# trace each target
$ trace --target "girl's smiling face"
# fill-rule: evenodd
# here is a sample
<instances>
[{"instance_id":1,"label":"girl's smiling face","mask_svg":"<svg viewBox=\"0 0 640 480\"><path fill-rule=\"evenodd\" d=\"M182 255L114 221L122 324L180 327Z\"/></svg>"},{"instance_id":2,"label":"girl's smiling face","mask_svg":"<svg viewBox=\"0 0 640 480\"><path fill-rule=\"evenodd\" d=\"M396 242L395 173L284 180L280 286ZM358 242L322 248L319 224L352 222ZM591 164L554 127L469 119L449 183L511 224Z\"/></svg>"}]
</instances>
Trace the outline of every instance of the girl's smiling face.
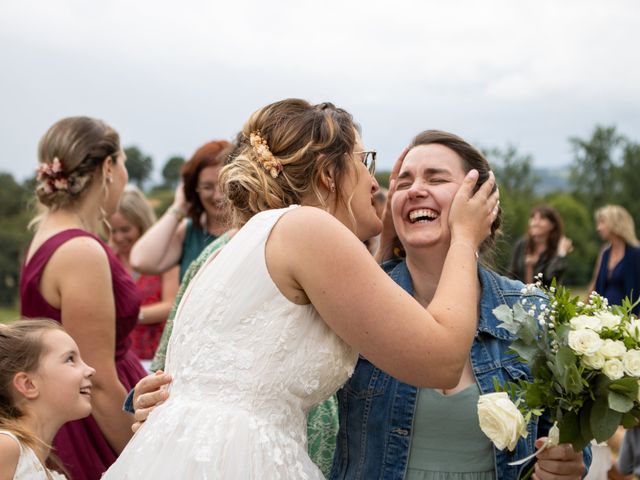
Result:
<instances>
[{"instance_id":1,"label":"girl's smiling face","mask_svg":"<svg viewBox=\"0 0 640 480\"><path fill-rule=\"evenodd\" d=\"M454 197L466 175L461 157L448 147L434 143L414 147L406 155L397 179L396 191L392 198L392 212L396 231L405 248L450 244L450 232L448 222L449 211Z\"/></svg>"},{"instance_id":2,"label":"girl's smiling face","mask_svg":"<svg viewBox=\"0 0 640 480\"><path fill-rule=\"evenodd\" d=\"M95 372L93 368L84 363L80 355L76 342L65 332L61 330L53 330L43 333L43 351L38 369L33 377L39 391L39 396L43 399L51 413L56 415L64 411L64 422L83 418L91 414L91 393L92 383L91 378Z\"/></svg>"}]
</instances>

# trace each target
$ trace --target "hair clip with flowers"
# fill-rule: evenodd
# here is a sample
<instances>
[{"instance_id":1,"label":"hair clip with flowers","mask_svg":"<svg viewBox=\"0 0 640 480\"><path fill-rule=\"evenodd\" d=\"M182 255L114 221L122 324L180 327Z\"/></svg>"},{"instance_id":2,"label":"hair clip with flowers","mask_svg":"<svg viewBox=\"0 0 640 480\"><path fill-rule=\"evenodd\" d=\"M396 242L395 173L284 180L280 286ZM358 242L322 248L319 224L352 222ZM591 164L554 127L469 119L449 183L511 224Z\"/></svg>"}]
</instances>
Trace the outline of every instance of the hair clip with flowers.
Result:
<instances>
[{"instance_id":1,"label":"hair clip with flowers","mask_svg":"<svg viewBox=\"0 0 640 480\"><path fill-rule=\"evenodd\" d=\"M259 130L250 133L250 138L249 136L250 143L257 157L257 160L266 171L269 172L272 178L277 178L283 168L282 164L274 157L270 150L266 140L261 135Z\"/></svg>"},{"instance_id":2,"label":"hair clip with flowers","mask_svg":"<svg viewBox=\"0 0 640 480\"><path fill-rule=\"evenodd\" d=\"M44 191L48 194L55 193L53 192L61 190L65 191L68 190L68 181L64 172L64 166L62 161L56 156L51 163L41 163L36 170L37 173L36 180L42 184Z\"/></svg>"}]
</instances>

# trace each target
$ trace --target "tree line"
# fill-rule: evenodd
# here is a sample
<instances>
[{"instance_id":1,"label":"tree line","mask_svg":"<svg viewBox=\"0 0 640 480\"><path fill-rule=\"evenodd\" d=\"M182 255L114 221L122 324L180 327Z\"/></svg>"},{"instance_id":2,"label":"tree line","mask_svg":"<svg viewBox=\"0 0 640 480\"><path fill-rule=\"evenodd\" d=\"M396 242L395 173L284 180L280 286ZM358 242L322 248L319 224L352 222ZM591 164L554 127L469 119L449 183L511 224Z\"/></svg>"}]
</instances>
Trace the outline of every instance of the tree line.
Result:
<instances>
[{"instance_id":1,"label":"tree line","mask_svg":"<svg viewBox=\"0 0 640 480\"><path fill-rule=\"evenodd\" d=\"M557 209L564 220L566 235L573 240L574 249L568 258L569 265L565 278L567 285L584 286L589 282L600 245L595 229L593 214L598 207L611 203L622 205L632 214L637 226L640 222L640 205L636 191L640 181L640 144L619 133L615 126L596 126L588 138L573 137L568 140L572 149L573 157L570 167L569 187L565 190L552 191L543 195L536 194L541 179L534 173L532 156L520 152L512 145L482 149L495 172L500 188L503 213L503 227L495 256L489 260L498 271L506 273L512 247L517 239L526 232L530 208L543 202ZM17 302L20 265L31 235L28 225L36 213L34 194L34 177L19 183L11 174L0 172L0 305L11 306ZM159 183L150 184L155 161L137 146L128 146L125 150L130 181L146 191L160 214L171 202L173 192L180 179L180 169L185 160L180 156L172 156L165 161L161 169L162 178ZM387 186L389 172L378 172L377 177L381 185Z\"/></svg>"}]
</instances>

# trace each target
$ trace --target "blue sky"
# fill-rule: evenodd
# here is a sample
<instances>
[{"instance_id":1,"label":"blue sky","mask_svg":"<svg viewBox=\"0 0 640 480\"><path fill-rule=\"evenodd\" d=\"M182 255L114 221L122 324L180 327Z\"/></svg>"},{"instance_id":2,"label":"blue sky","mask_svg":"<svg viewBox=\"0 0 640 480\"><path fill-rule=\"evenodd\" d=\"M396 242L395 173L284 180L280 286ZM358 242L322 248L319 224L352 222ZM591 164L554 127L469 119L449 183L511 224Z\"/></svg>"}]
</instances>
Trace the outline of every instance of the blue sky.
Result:
<instances>
[{"instance_id":1,"label":"blue sky","mask_svg":"<svg viewBox=\"0 0 640 480\"><path fill-rule=\"evenodd\" d=\"M159 0L88 2L82 0L0 1L0 141L4 151L0 158L0 169L23 179L35 169L37 141L52 123L63 116L84 114L104 119L120 132L124 145L135 144L154 157L157 171L171 154L190 155L199 145L211 139L231 138L255 108L284 97L302 97L315 102L329 100L349 110L362 125L365 144L378 150L381 167L390 167L396 155L415 133L431 127L452 131L480 146L505 146L509 141L522 152L532 154L537 166L559 166L571 161L568 136L588 136L596 124L617 125L621 132L640 142L640 69L637 48L640 43L640 11L634 1L458 1L448 2L411 0L393 3L372 0L311 2L306 0L217 2L200 0L167 1Z\"/></svg>"}]
</instances>

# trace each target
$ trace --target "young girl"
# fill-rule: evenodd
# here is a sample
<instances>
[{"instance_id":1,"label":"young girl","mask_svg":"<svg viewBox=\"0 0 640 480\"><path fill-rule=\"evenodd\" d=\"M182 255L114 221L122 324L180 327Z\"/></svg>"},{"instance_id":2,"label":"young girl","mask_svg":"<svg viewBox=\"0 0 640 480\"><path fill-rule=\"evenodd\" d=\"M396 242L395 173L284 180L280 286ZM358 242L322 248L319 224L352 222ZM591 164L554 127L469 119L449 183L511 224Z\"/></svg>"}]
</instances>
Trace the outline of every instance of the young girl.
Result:
<instances>
[{"instance_id":1,"label":"young girl","mask_svg":"<svg viewBox=\"0 0 640 480\"><path fill-rule=\"evenodd\" d=\"M56 433L64 423L86 417L91 413L91 378L96 371L83 362L75 342L57 322L41 319L19 321L8 325L0 325L0 480L45 479L65 479L64 475L48 469L44 466L51 450L50 446Z\"/></svg>"}]
</instances>

